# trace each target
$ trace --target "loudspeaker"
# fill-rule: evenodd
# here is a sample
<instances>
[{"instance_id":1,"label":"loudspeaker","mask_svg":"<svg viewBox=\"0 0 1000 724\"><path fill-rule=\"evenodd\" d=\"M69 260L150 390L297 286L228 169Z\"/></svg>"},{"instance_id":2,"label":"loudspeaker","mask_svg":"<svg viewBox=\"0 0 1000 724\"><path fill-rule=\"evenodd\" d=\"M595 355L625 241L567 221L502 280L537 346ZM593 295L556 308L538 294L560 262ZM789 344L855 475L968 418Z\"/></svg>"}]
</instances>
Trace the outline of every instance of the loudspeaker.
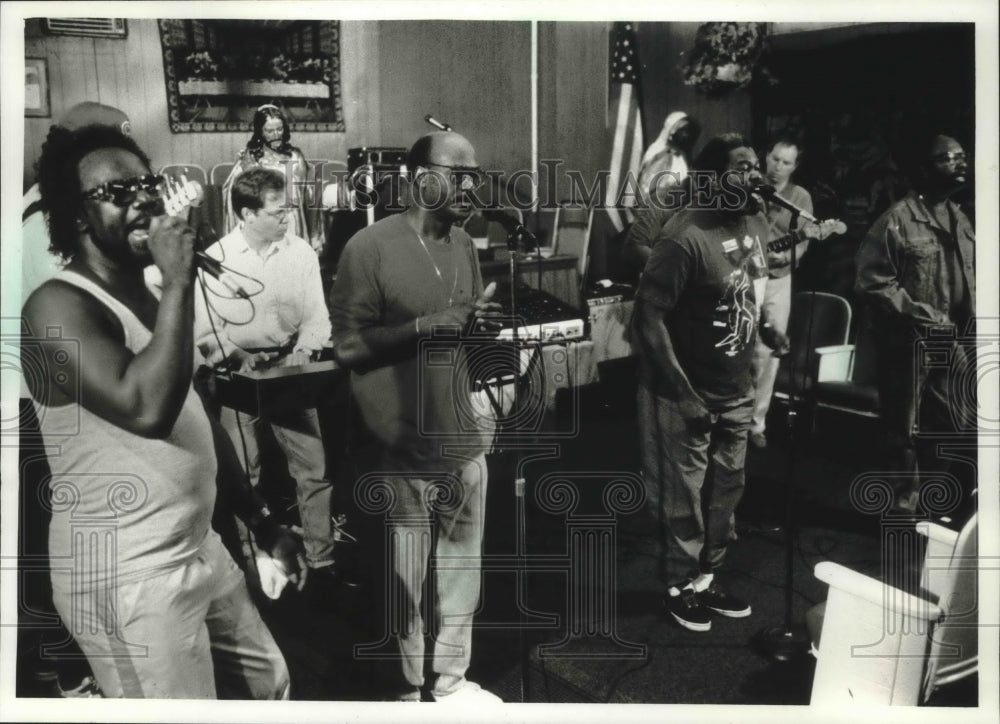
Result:
<instances>
[{"instance_id":1,"label":"loudspeaker","mask_svg":"<svg viewBox=\"0 0 1000 724\"><path fill-rule=\"evenodd\" d=\"M406 168L407 149L395 147L357 147L348 150L348 191L351 201L348 208L330 208L324 213L325 236L326 241L321 263L325 280L335 275L341 253L348 240L359 230L388 216L402 211L405 205L401 174Z\"/></svg>"}]
</instances>

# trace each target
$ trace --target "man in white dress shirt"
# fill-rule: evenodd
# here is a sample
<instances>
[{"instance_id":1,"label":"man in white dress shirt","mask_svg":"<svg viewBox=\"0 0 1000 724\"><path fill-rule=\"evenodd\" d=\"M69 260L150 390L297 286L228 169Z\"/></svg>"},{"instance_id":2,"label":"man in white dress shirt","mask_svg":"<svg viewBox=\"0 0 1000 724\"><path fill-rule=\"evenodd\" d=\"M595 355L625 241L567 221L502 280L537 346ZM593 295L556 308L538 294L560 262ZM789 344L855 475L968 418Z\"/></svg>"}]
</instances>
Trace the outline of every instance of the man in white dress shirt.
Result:
<instances>
[{"instance_id":1,"label":"man in white dress shirt","mask_svg":"<svg viewBox=\"0 0 1000 724\"><path fill-rule=\"evenodd\" d=\"M211 366L226 361L231 368L247 369L305 364L330 341L331 326L322 288L318 257L307 241L288 233L288 208L283 206L285 181L281 174L263 167L247 171L234 184L231 198L241 224L205 251L234 273L228 274L247 292L247 299L233 293L229 288L203 273L208 303L198 294L196 313L196 343ZM330 508L333 484L327 479L324 450L316 408L306 408L278 416L254 417L223 406L220 416L255 487L260 477L259 437L265 425L269 425L288 462L289 471L296 482L298 505L304 533L307 562L311 568L332 571L334 539Z\"/></svg>"}]
</instances>

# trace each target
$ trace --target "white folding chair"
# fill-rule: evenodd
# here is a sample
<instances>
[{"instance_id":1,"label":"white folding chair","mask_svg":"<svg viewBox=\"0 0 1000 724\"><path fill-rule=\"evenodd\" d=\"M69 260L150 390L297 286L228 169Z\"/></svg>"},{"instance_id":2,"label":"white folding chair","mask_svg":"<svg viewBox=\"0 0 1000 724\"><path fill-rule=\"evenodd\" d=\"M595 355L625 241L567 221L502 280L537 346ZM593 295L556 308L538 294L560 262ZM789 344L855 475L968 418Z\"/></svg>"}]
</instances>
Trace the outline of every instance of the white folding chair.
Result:
<instances>
[{"instance_id":1,"label":"white folding chair","mask_svg":"<svg viewBox=\"0 0 1000 724\"><path fill-rule=\"evenodd\" d=\"M826 602L812 608L806 617L812 635L817 663L810 704L842 706L848 704L881 705L915 705L926 700L937 688L975 673L978 669L977 552L977 518L975 514L958 534L932 523L918 523L917 530L929 538L922 574L920 595L914 595L830 561L818 563L814 575L831 586Z\"/></svg>"}]
</instances>

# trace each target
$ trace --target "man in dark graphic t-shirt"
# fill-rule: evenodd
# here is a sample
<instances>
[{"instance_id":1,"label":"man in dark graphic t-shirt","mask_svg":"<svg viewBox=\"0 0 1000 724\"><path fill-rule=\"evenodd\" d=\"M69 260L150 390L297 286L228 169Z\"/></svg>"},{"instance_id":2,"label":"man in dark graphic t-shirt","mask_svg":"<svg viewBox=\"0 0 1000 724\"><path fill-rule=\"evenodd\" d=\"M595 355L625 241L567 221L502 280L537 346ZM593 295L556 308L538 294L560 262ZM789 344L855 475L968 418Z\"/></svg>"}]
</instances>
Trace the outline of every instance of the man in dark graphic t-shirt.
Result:
<instances>
[{"instance_id":1,"label":"man in dark graphic t-shirt","mask_svg":"<svg viewBox=\"0 0 1000 724\"><path fill-rule=\"evenodd\" d=\"M758 159L748 140L734 133L712 138L694 163L697 171L715 173L710 193L693 201L662 228L638 288L633 326L640 361L639 410L644 479L649 500L664 526L668 611L683 627L700 632L711 629L710 610L730 618L750 615L751 605L723 591L714 577L733 535L733 512L743 493L746 444L753 408L751 361L758 332L758 308L754 285L768 273L762 249L768 229L757 198L749 190L760 178Z\"/></svg>"}]
</instances>

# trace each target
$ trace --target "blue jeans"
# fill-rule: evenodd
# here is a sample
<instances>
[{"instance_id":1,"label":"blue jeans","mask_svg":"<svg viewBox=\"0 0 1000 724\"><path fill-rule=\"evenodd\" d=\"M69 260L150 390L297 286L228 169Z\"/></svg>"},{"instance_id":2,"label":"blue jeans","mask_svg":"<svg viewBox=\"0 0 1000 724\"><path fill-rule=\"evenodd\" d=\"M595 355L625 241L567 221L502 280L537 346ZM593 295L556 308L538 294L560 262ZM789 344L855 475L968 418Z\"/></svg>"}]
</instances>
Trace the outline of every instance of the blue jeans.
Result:
<instances>
[{"instance_id":1,"label":"blue jeans","mask_svg":"<svg viewBox=\"0 0 1000 724\"><path fill-rule=\"evenodd\" d=\"M742 398L731 402L710 406L711 427L705 432L692 432L675 402L657 395L644 386L638 385L638 412L641 438L642 468L648 502L661 525L666 580L669 586L680 584L702 572L709 573L723 563L729 542L735 538L734 511L743 494L745 481L744 466L748 432L753 411L752 391Z\"/></svg>"}]
</instances>

